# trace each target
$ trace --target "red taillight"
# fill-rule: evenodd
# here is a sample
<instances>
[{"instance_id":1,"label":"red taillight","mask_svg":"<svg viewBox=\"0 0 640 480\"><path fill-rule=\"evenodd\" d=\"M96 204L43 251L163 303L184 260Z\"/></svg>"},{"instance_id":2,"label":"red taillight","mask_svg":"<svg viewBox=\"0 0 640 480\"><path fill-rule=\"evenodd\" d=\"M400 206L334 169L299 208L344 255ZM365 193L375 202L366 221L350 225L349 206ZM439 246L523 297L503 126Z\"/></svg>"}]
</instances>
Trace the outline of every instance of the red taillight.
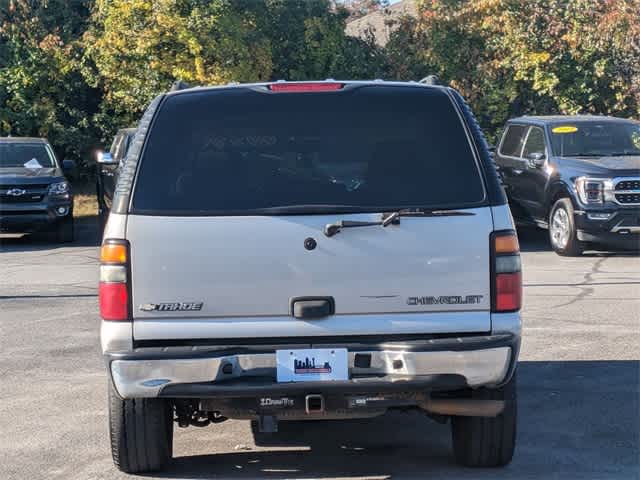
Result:
<instances>
[{"instance_id":1,"label":"red taillight","mask_svg":"<svg viewBox=\"0 0 640 480\"><path fill-rule=\"evenodd\" d=\"M521 266L518 241L515 232L509 231L504 232L495 232L492 236L491 247L493 283L492 290L492 312L505 312L516 311L520 309L522 304L522 283Z\"/></svg>"},{"instance_id":2,"label":"red taillight","mask_svg":"<svg viewBox=\"0 0 640 480\"><path fill-rule=\"evenodd\" d=\"M339 90L343 87L342 83L321 82L315 83L284 83L275 83L270 85L269 89L274 92L315 92L334 91Z\"/></svg>"},{"instance_id":3,"label":"red taillight","mask_svg":"<svg viewBox=\"0 0 640 480\"><path fill-rule=\"evenodd\" d=\"M120 240L106 240L103 245L101 251L100 279L99 288L99 297L100 315L104 320L115 321L126 321L130 319L129 272L128 273L129 250L128 242Z\"/></svg>"},{"instance_id":4,"label":"red taillight","mask_svg":"<svg viewBox=\"0 0 640 480\"><path fill-rule=\"evenodd\" d=\"M128 320L128 292L127 285L123 283L104 283L102 281L99 285L99 295L100 315L105 320L117 321Z\"/></svg>"},{"instance_id":5,"label":"red taillight","mask_svg":"<svg viewBox=\"0 0 640 480\"><path fill-rule=\"evenodd\" d=\"M521 272L517 272L515 273L502 273L496 275L495 284L495 310L500 312L520 310L522 302L522 279Z\"/></svg>"}]
</instances>

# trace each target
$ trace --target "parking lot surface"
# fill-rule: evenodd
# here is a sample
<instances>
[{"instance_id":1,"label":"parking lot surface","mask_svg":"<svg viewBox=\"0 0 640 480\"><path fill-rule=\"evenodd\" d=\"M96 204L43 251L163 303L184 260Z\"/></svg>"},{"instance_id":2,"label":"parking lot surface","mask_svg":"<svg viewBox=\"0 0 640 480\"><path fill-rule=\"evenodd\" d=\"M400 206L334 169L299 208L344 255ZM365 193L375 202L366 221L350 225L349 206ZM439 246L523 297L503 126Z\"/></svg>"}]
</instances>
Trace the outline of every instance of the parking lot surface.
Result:
<instances>
[{"instance_id":1,"label":"parking lot surface","mask_svg":"<svg viewBox=\"0 0 640 480\"><path fill-rule=\"evenodd\" d=\"M562 258L551 252L544 232L522 231L521 236L525 287L524 340L518 376L519 416L517 449L512 465L500 470L469 470L454 464L451 451L449 427L430 421L425 415L396 413L365 421L282 424L281 447L255 447L247 421L231 421L204 428L176 429L173 464L169 470L154 478L198 479L213 478L311 478L334 479L385 478L474 479L640 479L640 259L634 255L591 252L580 258ZM0 239L0 415L3 424L0 437L0 479L110 479L133 478L115 471L110 458L107 427L106 375L99 349L99 319L97 311L97 240L91 221L80 225L80 237L73 245L57 246L36 238Z\"/></svg>"}]
</instances>

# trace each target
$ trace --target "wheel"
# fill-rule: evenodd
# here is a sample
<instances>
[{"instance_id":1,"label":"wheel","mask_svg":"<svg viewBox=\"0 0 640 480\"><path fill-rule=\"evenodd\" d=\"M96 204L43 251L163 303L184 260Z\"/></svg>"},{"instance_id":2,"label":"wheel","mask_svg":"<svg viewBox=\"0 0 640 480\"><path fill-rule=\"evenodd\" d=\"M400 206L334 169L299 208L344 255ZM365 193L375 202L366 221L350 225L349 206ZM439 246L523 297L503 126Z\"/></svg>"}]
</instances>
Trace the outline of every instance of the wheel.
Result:
<instances>
[{"instance_id":1,"label":"wheel","mask_svg":"<svg viewBox=\"0 0 640 480\"><path fill-rule=\"evenodd\" d=\"M553 205L549 218L549 233L551 246L556 253L563 256L578 256L582 254L584 247L577 238L577 234L574 217L574 210L570 199L566 198L561 198Z\"/></svg>"},{"instance_id":2,"label":"wheel","mask_svg":"<svg viewBox=\"0 0 640 480\"><path fill-rule=\"evenodd\" d=\"M515 372L510 381L502 387L497 389L481 388L472 392L472 398L487 400L504 400L505 404L503 412L496 417L452 417L452 437L454 454L457 462L463 465L471 467L499 467L507 465L512 459L515 447L517 407L516 384Z\"/></svg>"},{"instance_id":3,"label":"wheel","mask_svg":"<svg viewBox=\"0 0 640 480\"><path fill-rule=\"evenodd\" d=\"M173 411L172 406L167 400L151 398L137 399L121 399L110 381L109 381L109 425L112 456L114 463L119 470L128 473L140 473L160 470L167 465L172 457L173 439Z\"/></svg>"},{"instance_id":4,"label":"wheel","mask_svg":"<svg viewBox=\"0 0 640 480\"><path fill-rule=\"evenodd\" d=\"M74 237L74 223L72 213L70 212L67 217L66 217L57 224L55 232L56 241L59 243L69 243L73 241Z\"/></svg>"}]
</instances>

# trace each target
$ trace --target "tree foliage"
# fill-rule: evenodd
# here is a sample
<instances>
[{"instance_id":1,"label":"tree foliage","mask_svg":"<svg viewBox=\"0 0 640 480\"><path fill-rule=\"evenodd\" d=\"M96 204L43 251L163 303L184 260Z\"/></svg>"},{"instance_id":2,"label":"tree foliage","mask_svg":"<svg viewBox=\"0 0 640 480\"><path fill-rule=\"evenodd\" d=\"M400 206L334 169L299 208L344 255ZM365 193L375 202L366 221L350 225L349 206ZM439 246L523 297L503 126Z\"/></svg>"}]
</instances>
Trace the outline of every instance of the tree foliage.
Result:
<instances>
[{"instance_id":1,"label":"tree foliage","mask_svg":"<svg viewBox=\"0 0 640 480\"><path fill-rule=\"evenodd\" d=\"M397 49L403 45L410 45L404 64L427 65L446 82L457 88L470 100L484 127L493 135L508 117L521 114L573 113L593 113L637 117L640 113L640 0L475 0L423 0L419 9L419 18L414 25L406 25L395 34L389 49Z\"/></svg>"},{"instance_id":2,"label":"tree foliage","mask_svg":"<svg viewBox=\"0 0 640 480\"><path fill-rule=\"evenodd\" d=\"M90 87L77 67L77 61L82 55L82 50L76 42L86 23L90 14L88 2L77 0L68 1L56 0L41 2L22 0L12 0L0 2L0 135L31 135L48 137L60 154L83 159L95 145L97 133L90 120L100 104L100 92Z\"/></svg>"},{"instance_id":3,"label":"tree foliage","mask_svg":"<svg viewBox=\"0 0 640 480\"><path fill-rule=\"evenodd\" d=\"M180 79L195 84L218 84L233 81L253 81L268 77L271 70L270 53L266 39L255 35L255 16L246 14L243 8L221 0L96 0L90 27L83 37L87 62L86 74L90 82L104 92L103 112L127 124L134 122L146 104L158 93L167 89L175 79Z\"/></svg>"},{"instance_id":4,"label":"tree foliage","mask_svg":"<svg viewBox=\"0 0 640 480\"><path fill-rule=\"evenodd\" d=\"M640 107L640 0L420 0L418 16L399 19L385 48L377 46L372 35L362 39L345 35L346 20L386 3L375 0L346 2L325 0L0 0L0 135L47 135L60 153L87 162L93 149L108 142L117 128L134 125L148 101L178 79L200 85L285 79L296 80L335 78L357 79L376 78L415 80L434 73L468 97L490 137L511 116L523 114L568 113L596 113L638 118Z\"/></svg>"}]
</instances>

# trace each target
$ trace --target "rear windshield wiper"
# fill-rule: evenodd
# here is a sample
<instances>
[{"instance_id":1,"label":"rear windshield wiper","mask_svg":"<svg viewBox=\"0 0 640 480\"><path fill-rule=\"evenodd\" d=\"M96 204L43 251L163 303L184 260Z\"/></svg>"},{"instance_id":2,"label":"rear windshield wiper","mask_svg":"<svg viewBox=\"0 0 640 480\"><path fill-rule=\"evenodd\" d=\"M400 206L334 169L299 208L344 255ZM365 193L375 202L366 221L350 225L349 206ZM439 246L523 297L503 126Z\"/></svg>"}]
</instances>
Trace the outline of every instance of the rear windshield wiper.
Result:
<instances>
[{"instance_id":1,"label":"rear windshield wiper","mask_svg":"<svg viewBox=\"0 0 640 480\"><path fill-rule=\"evenodd\" d=\"M344 228L348 228L372 226L378 226L386 227L391 224L399 224L401 216L427 217L448 216L466 216L475 215L475 213L467 211L449 210L434 210L406 208L391 212L383 213L381 219L377 221L360 221L340 220L334 223L327 224L324 229L324 234L328 237L333 236Z\"/></svg>"}]
</instances>

